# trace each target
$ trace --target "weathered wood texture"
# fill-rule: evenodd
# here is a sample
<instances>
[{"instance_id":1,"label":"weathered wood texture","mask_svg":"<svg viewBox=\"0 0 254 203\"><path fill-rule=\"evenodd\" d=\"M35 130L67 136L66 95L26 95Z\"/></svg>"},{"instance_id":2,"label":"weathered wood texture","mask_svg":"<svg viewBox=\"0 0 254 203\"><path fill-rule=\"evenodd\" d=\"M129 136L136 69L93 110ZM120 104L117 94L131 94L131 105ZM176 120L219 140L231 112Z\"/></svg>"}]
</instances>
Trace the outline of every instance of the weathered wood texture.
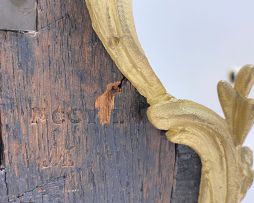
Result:
<instances>
[{"instance_id":1,"label":"weathered wood texture","mask_svg":"<svg viewBox=\"0 0 254 203\"><path fill-rule=\"evenodd\" d=\"M201 163L199 158L197 154L193 152L190 148L182 145L176 145L176 163L174 183L172 194L171 202L174 203L197 203L199 190L199 186L201 174Z\"/></svg>"},{"instance_id":2,"label":"weathered wood texture","mask_svg":"<svg viewBox=\"0 0 254 203\"><path fill-rule=\"evenodd\" d=\"M178 190L178 184L173 185L174 181L174 175L178 176L179 172L174 172L185 159L179 158L175 167L175 145L166 140L164 133L153 128L147 120L146 115L147 104L131 85L128 81L124 80L121 86L122 92L115 97L115 106L112 113L110 125L104 127L99 124L95 101L105 91L108 84L123 80L122 76L108 55L92 29L89 16L83 0L62 1L58 0L38 1L38 33L33 35L10 32L0 32L0 92L1 99L0 106L1 111L0 158L0 202L71 202L99 203L110 202L118 203L123 202L170 202L171 197L177 199L176 195L183 195L187 191ZM189 167L200 166L199 161L188 164ZM197 199L196 188L192 197ZM196 175L190 178L198 180ZM182 168L188 172L190 168Z\"/></svg>"}]
</instances>

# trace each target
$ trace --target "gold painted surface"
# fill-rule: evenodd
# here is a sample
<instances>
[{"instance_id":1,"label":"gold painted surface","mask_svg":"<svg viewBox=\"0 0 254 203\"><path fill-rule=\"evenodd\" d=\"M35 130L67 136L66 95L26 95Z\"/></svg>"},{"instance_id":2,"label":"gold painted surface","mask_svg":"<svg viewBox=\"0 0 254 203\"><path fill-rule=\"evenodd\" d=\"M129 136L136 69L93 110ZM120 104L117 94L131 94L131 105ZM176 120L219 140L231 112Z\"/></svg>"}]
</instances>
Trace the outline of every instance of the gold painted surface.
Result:
<instances>
[{"instance_id":1,"label":"gold painted surface","mask_svg":"<svg viewBox=\"0 0 254 203\"><path fill-rule=\"evenodd\" d=\"M252 153L250 149L242 146L243 142L253 123L254 119L254 100L247 98L254 81L254 67L250 65L246 65L238 74L234 87L232 87L229 83L221 81L218 85L218 92L221 105L225 115L225 119L206 107L191 101L185 100L179 100L168 94L151 67L138 40L135 28L132 12L132 4L131 0L86 0L88 8L92 21L94 29L119 69L141 94L146 97L150 106L147 113L150 122L157 128L163 130L167 130L166 136L172 142L190 146L193 149L199 154L202 162L202 172L199 197L199 203L236 203L240 202L253 182L252 159Z\"/></svg>"}]
</instances>

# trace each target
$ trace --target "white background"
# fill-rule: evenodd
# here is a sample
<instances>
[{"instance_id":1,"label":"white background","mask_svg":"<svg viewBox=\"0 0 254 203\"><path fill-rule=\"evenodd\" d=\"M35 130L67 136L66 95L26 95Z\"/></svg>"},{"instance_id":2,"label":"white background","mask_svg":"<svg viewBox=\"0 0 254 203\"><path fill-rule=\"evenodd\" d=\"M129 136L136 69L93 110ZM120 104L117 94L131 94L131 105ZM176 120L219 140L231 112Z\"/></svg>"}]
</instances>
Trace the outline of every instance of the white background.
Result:
<instances>
[{"instance_id":1,"label":"white background","mask_svg":"<svg viewBox=\"0 0 254 203\"><path fill-rule=\"evenodd\" d=\"M176 0L133 0L134 14L137 29L140 41L153 68L167 89L169 93L179 98L190 99L207 106L222 115L222 111L219 104L217 94L217 82L220 80L227 80L228 72L232 69L248 64L254 64L254 0L194 0L190 1ZM249 191L243 203L254 203L254 185ZM254 149L254 131L252 131L244 144ZM254 90L250 96L254 97Z\"/></svg>"}]
</instances>

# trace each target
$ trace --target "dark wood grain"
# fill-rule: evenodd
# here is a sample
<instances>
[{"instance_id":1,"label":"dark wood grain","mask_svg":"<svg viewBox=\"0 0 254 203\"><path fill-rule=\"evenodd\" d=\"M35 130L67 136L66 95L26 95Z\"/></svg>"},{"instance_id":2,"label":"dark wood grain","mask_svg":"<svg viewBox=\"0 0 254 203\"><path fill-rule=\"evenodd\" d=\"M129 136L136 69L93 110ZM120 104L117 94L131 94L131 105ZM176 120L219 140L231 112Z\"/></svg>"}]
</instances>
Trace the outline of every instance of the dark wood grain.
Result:
<instances>
[{"instance_id":1,"label":"dark wood grain","mask_svg":"<svg viewBox=\"0 0 254 203\"><path fill-rule=\"evenodd\" d=\"M109 125L100 126L95 105L96 99L105 92L108 84L123 80L122 76L106 52L98 38L92 29L89 16L83 0L62 1L58 0L38 1L38 33L34 35L0 31L0 55L1 137L2 143L0 147L2 155L0 177L0 202L71 202L99 203L110 202L169 202L172 195L173 180L175 165L175 145L167 141L164 134L151 126L146 117L147 104L143 97L141 97L128 81L123 82L120 93L115 97L115 104Z\"/></svg>"},{"instance_id":2,"label":"dark wood grain","mask_svg":"<svg viewBox=\"0 0 254 203\"><path fill-rule=\"evenodd\" d=\"M176 161L174 174L174 185L173 185L171 201L173 203L197 203L198 201L199 188L201 172L201 163L199 158L197 154L192 150L188 147L181 145L176 145Z\"/></svg>"}]
</instances>

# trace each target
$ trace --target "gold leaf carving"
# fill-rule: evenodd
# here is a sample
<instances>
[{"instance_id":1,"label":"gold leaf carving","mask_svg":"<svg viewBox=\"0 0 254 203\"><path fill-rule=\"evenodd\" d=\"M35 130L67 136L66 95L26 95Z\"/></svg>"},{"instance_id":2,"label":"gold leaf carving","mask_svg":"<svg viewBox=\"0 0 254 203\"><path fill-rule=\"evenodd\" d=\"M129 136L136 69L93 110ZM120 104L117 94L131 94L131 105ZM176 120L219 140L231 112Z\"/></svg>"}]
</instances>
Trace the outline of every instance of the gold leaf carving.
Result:
<instances>
[{"instance_id":1,"label":"gold leaf carving","mask_svg":"<svg viewBox=\"0 0 254 203\"><path fill-rule=\"evenodd\" d=\"M102 42L119 69L124 75L147 100L150 105L147 113L149 120L156 128L167 131L166 136L172 142L190 146L193 149L199 154L202 162L202 171L199 198L199 203L236 203L240 202L253 182L252 159L252 151L246 147L242 147L243 142L253 123L254 119L254 100L247 98L254 81L254 67L250 65L244 66L238 74L234 88L229 83L221 81L218 85L218 93L220 102L225 115L225 119L206 107L191 101L185 100L179 100L168 94L151 67L138 40L135 28L132 12L132 4L131 0L85 0L92 20L93 27Z\"/></svg>"}]
</instances>

